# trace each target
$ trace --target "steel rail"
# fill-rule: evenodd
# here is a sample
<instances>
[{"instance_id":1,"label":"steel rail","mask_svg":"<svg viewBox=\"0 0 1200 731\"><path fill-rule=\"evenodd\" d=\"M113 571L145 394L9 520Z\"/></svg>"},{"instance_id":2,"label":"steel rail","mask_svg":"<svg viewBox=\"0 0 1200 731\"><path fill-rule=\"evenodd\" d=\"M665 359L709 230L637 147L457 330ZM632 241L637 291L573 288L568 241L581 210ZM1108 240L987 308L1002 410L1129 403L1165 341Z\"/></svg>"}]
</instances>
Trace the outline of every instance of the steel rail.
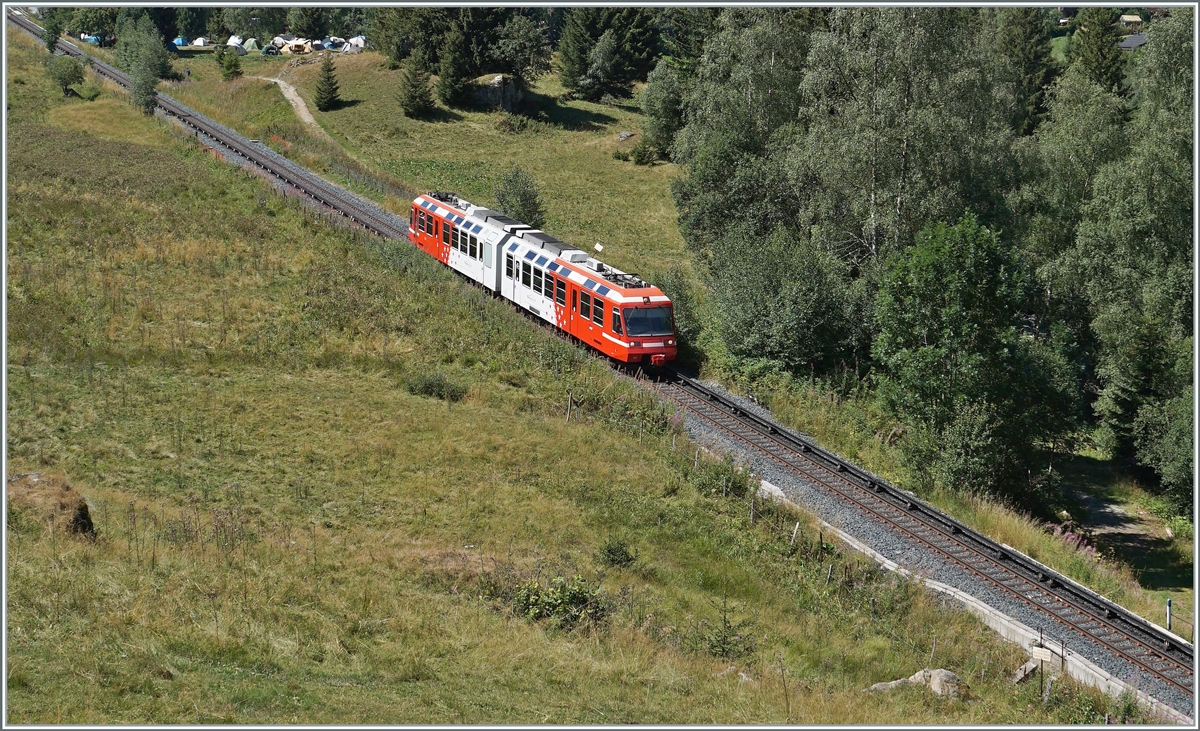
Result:
<instances>
[{"instance_id":1,"label":"steel rail","mask_svg":"<svg viewBox=\"0 0 1200 731\"><path fill-rule=\"evenodd\" d=\"M916 539L964 569L1049 616L1052 621L1087 636L1109 652L1189 695L1193 695L1192 647L1145 629L1146 622L1116 605L1073 588L1068 580L1047 569L1035 566L955 520L885 482L770 421L746 411L727 398L678 373L671 373L666 381L649 384L671 400L793 472L798 473L826 492L832 492L882 522Z\"/></svg>"}]
</instances>

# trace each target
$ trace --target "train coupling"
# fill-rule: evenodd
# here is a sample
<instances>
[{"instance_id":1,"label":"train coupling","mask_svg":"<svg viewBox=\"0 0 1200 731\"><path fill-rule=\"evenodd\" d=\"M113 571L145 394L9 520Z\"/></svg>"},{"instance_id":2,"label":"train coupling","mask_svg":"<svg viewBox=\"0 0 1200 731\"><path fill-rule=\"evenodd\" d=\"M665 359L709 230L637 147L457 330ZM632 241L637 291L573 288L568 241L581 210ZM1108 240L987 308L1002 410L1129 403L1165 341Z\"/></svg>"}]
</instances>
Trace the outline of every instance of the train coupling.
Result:
<instances>
[{"instance_id":1,"label":"train coupling","mask_svg":"<svg viewBox=\"0 0 1200 731\"><path fill-rule=\"evenodd\" d=\"M656 367L660 367L664 365L666 361L666 354L652 354L650 357L651 364Z\"/></svg>"}]
</instances>

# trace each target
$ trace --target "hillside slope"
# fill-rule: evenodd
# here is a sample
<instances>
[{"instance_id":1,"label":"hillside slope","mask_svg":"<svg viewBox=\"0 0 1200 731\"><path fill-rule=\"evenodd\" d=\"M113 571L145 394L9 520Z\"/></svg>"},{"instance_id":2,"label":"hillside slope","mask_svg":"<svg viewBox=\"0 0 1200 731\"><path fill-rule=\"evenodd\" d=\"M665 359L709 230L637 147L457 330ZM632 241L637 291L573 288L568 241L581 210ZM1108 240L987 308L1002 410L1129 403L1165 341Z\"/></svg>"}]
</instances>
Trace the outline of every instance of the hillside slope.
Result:
<instances>
[{"instance_id":1,"label":"hillside slope","mask_svg":"<svg viewBox=\"0 0 1200 731\"><path fill-rule=\"evenodd\" d=\"M1115 707L1104 697L1063 683L1044 705L1033 685L1013 691L1007 676L1024 658L973 620L819 540L807 519L766 510L751 525L743 502L747 477L732 465L695 459L670 418L589 357L468 286L403 242L364 241L319 222L259 181L219 161L109 93L92 102L64 99L46 80L36 44L9 31L8 476L45 499L10 500L8 530L8 720L12 723L526 722L869 723L1096 722ZM874 682L907 676L927 663L936 638L936 663L969 679L977 701L938 700L914 688L889 695L862 694ZM54 498L66 484L87 499L97 539L63 534ZM568 394L579 407L569 424L564 419Z\"/></svg>"}]
</instances>

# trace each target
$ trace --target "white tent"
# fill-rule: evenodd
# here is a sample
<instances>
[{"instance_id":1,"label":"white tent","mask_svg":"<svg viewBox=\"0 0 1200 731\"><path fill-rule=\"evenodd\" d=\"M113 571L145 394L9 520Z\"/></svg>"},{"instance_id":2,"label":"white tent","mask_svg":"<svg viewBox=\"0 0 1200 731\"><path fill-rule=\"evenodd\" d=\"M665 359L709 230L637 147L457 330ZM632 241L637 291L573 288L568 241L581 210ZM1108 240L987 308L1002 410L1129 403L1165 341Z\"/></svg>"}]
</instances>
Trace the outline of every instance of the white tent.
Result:
<instances>
[{"instance_id":1,"label":"white tent","mask_svg":"<svg viewBox=\"0 0 1200 731\"><path fill-rule=\"evenodd\" d=\"M279 36L275 36L272 40L272 44L278 47L283 47L288 43L283 37Z\"/></svg>"},{"instance_id":2,"label":"white tent","mask_svg":"<svg viewBox=\"0 0 1200 731\"><path fill-rule=\"evenodd\" d=\"M346 43L345 39L335 36L331 36L327 39L336 45L342 45Z\"/></svg>"},{"instance_id":3,"label":"white tent","mask_svg":"<svg viewBox=\"0 0 1200 731\"><path fill-rule=\"evenodd\" d=\"M235 35L231 35L227 41L226 45L235 46L240 46L243 42L243 37Z\"/></svg>"},{"instance_id":4,"label":"white tent","mask_svg":"<svg viewBox=\"0 0 1200 731\"><path fill-rule=\"evenodd\" d=\"M361 35L349 39L348 42L353 45L362 48L365 46L365 37Z\"/></svg>"},{"instance_id":5,"label":"white tent","mask_svg":"<svg viewBox=\"0 0 1200 731\"><path fill-rule=\"evenodd\" d=\"M363 49L359 46L356 46L352 44L347 42L341 48L341 52L347 54L354 54L361 53Z\"/></svg>"},{"instance_id":6,"label":"white tent","mask_svg":"<svg viewBox=\"0 0 1200 731\"><path fill-rule=\"evenodd\" d=\"M192 46L206 46L211 44L210 40L203 37L198 37L192 41Z\"/></svg>"}]
</instances>

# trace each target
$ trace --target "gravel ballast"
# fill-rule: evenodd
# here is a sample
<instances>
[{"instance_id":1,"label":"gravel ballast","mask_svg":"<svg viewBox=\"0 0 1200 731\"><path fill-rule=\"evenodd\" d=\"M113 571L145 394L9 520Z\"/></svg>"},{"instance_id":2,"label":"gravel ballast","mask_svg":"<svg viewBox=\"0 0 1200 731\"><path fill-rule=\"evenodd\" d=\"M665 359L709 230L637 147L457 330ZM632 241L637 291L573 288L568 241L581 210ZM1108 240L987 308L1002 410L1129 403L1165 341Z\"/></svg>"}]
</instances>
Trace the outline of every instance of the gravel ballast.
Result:
<instances>
[{"instance_id":1,"label":"gravel ballast","mask_svg":"<svg viewBox=\"0 0 1200 731\"><path fill-rule=\"evenodd\" d=\"M684 427L692 438L720 452L738 455L756 475L779 488L788 499L811 510L822 519L864 543L909 571L964 591L1000 612L1034 629L1043 631L1046 645L1055 649L1064 641L1068 651L1084 657L1115 676L1175 709L1188 714L1193 714L1193 701L1189 696L1112 654L1085 634L1064 625L965 570L915 538L906 536L893 528L882 525L845 499L827 492L809 479L783 466L764 454L730 438L726 433L701 418L686 418ZM766 419L773 419L770 412L755 403L734 395L711 383L703 384L735 402L743 409ZM809 436L788 429L793 434L816 444Z\"/></svg>"}]
</instances>

